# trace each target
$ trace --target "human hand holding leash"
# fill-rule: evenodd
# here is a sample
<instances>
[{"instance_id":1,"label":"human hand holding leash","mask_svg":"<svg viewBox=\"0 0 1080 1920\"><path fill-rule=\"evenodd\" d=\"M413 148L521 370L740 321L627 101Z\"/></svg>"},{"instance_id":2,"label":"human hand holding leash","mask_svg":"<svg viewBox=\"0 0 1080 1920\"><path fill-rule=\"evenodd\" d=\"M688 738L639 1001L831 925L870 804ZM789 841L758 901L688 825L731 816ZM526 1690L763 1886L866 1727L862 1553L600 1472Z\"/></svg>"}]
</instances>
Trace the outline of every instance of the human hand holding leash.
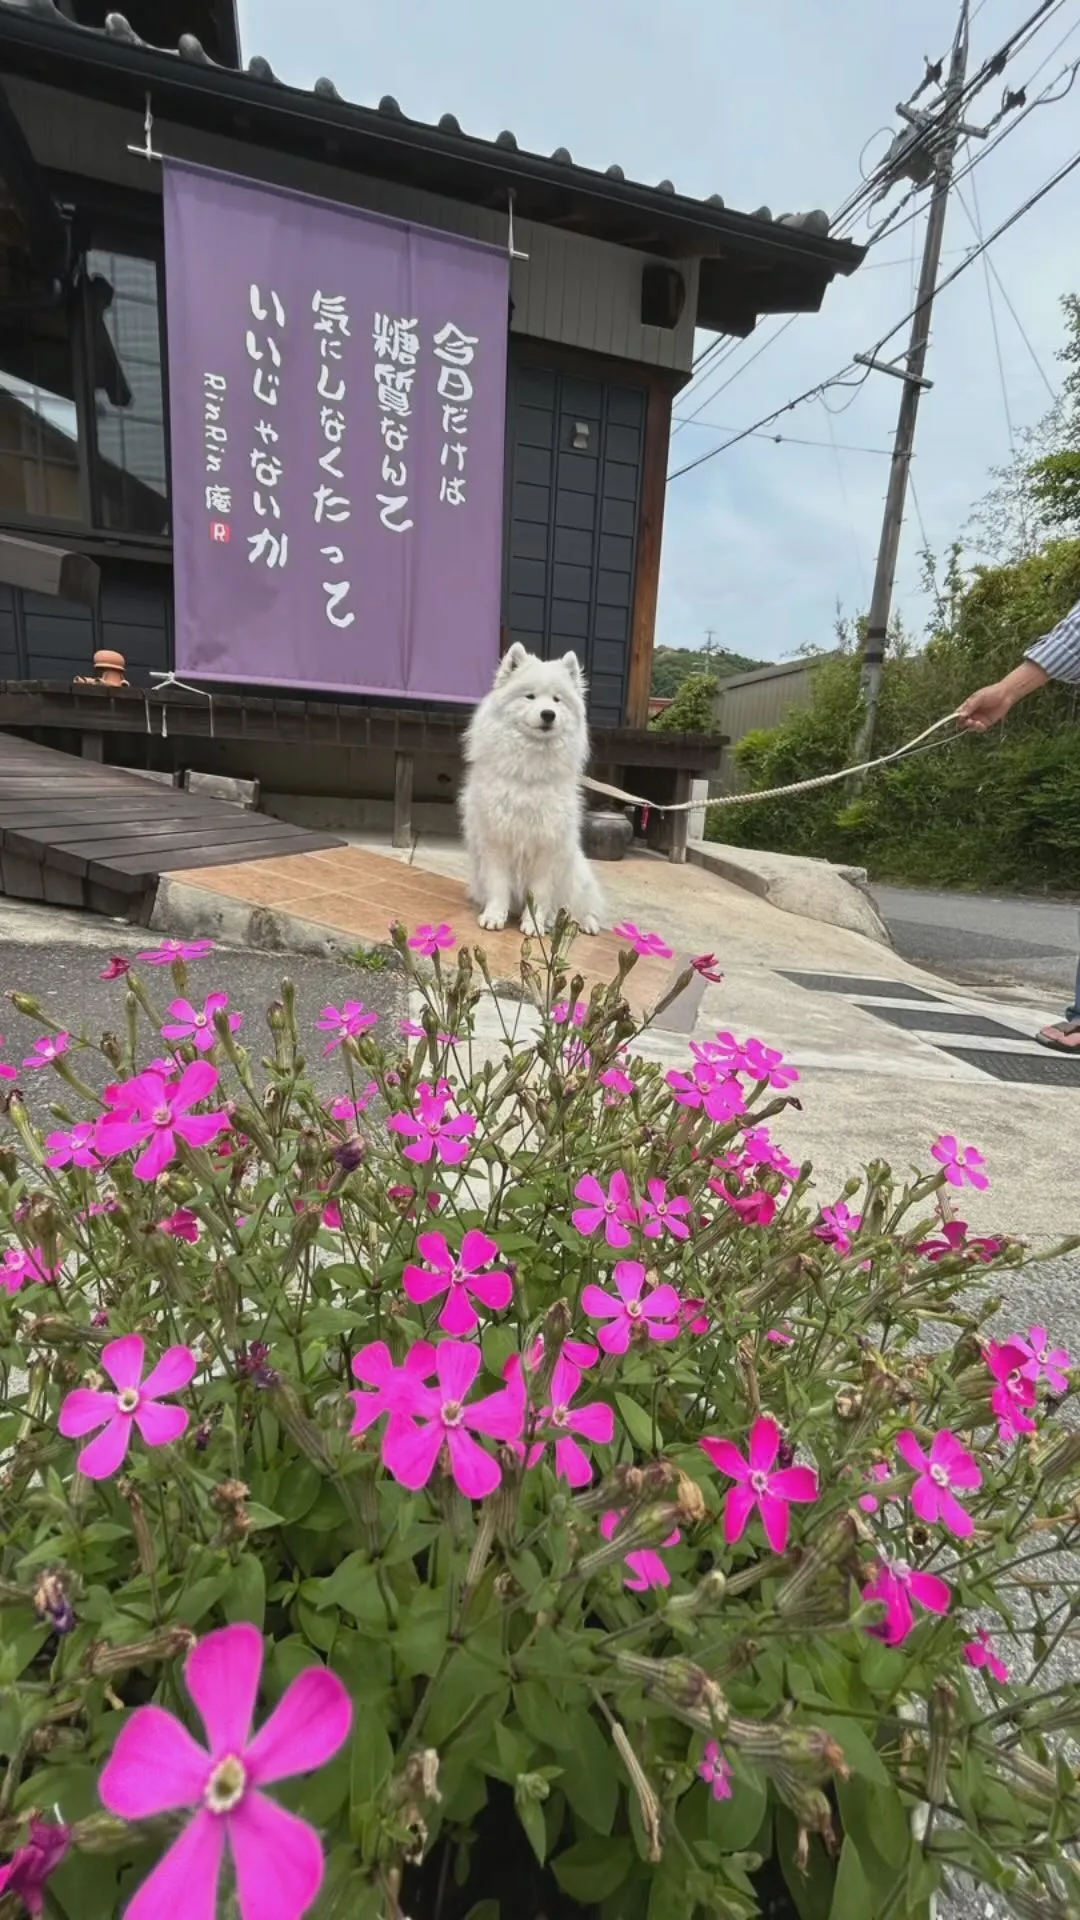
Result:
<instances>
[{"instance_id":1,"label":"human hand holding leash","mask_svg":"<svg viewBox=\"0 0 1080 1920\"><path fill-rule=\"evenodd\" d=\"M970 730L982 733L1001 721L1018 701L1047 683L1049 675L1033 661L1026 660L1002 680L975 691L958 709L957 719Z\"/></svg>"}]
</instances>

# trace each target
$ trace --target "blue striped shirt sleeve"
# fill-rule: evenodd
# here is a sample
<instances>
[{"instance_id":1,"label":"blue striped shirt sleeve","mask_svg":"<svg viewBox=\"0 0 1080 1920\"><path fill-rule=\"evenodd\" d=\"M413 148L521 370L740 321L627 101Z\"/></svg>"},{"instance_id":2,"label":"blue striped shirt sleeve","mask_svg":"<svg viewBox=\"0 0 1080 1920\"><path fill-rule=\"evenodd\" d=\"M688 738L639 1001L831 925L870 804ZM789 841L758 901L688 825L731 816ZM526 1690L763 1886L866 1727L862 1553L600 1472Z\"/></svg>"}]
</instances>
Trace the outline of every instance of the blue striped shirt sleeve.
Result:
<instances>
[{"instance_id":1,"label":"blue striped shirt sleeve","mask_svg":"<svg viewBox=\"0 0 1080 1920\"><path fill-rule=\"evenodd\" d=\"M1040 667L1054 679L1073 684L1080 684L1080 602L1078 602L1054 629L1028 650L1025 657Z\"/></svg>"}]
</instances>

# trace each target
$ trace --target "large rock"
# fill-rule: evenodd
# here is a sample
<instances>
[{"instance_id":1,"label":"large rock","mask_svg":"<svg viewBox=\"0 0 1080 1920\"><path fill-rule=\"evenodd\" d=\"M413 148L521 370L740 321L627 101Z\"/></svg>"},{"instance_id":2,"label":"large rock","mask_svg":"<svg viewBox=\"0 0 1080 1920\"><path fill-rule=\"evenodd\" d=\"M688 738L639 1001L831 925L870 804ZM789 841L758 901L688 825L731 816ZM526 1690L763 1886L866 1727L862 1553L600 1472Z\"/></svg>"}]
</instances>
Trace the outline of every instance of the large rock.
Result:
<instances>
[{"instance_id":1,"label":"large rock","mask_svg":"<svg viewBox=\"0 0 1080 1920\"><path fill-rule=\"evenodd\" d=\"M889 934L868 892L866 869L835 865L824 860L788 855L720 843L697 841L688 846L688 860L760 896L778 909L859 933L884 945L892 945Z\"/></svg>"}]
</instances>

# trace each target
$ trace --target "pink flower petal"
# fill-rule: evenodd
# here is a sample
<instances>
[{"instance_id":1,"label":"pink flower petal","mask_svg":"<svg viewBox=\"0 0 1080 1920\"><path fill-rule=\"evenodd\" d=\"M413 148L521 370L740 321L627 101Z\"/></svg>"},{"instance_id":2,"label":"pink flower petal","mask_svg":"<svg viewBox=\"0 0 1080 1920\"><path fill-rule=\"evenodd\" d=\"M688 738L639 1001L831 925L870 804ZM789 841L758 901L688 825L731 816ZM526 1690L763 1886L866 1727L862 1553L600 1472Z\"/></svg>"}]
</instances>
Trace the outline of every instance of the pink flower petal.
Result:
<instances>
[{"instance_id":1,"label":"pink flower petal","mask_svg":"<svg viewBox=\"0 0 1080 1920\"><path fill-rule=\"evenodd\" d=\"M646 1279L646 1271L643 1265L635 1261L621 1261L615 1265L613 1276L617 1290L624 1304L628 1306L640 1299Z\"/></svg>"},{"instance_id":2,"label":"pink flower petal","mask_svg":"<svg viewBox=\"0 0 1080 1920\"><path fill-rule=\"evenodd\" d=\"M680 1298L676 1290L667 1283L657 1286L642 1303L642 1314L649 1319L670 1319L679 1317L681 1307Z\"/></svg>"},{"instance_id":3,"label":"pink flower petal","mask_svg":"<svg viewBox=\"0 0 1080 1920\"><path fill-rule=\"evenodd\" d=\"M572 1487L578 1488L589 1484L593 1476L593 1469L588 1457L574 1439L565 1434L555 1445L555 1463L557 1475L567 1480Z\"/></svg>"},{"instance_id":4,"label":"pink flower petal","mask_svg":"<svg viewBox=\"0 0 1080 1920\"><path fill-rule=\"evenodd\" d=\"M421 1428L403 1419L391 1419L383 1443L383 1464L399 1483L415 1491L426 1485L435 1467L444 1438L444 1429L439 1421L433 1419Z\"/></svg>"},{"instance_id":5,"label":"pink flower petal","mask_svg":"<svg viewBox=\"0 0 1080 1920\"><path fill-rule=\"evenodd\" d=\"M749 1435L749 1461L752 1471L769 1472L775 1463L780 1444L780 1430L776 1422L769 1416L762 1416L755 1421Z\"/></svg>"},{"instance_id":6,"label":"pink flower petal","mask_svg":"<svg viewBox=\"0 0 1080 1920\"><path fill-rule=\"evenodd\" d=\"M263 1663L263 1637L253 1625L238 1623L207 1633L190 1652L185 1667L185 1683L206 1728L213 1757L217 1759L231 1753L240 1754L248 1742Z\"/></svg>"},{"instance_id":7,"label":"pink flower petal","mask_svg":"<svg viewBox=\"0 0 1080 1920\"><path fill-rule=\"evenodd\" d=\"M467 1272L473 1272L490 1264L499 1254L498 1244L486 1234L476 1229L470 1229L465 1234L461 1243L460 1260L462 1268Z\"/></svg>"},{"instance_id":8,"label":"pink flower petal","mask_svg":"<svg viewBox=\"0 0 1080 1920\"><path fill-rule=\"evenodd\" d=\"M418 1250L425 1261L431 1266L448 1273L454 1268L454 1257L443 1233L427 1232L418 1236L417 1244Z\"/></svg>"},{"instance_id":9,"label":"pink flower petal","mask_svg":"<svg viewBox=\"0 0 1080 1920\"><path fill-rule=\"evenodd\" d=\"M471 1344L450 1340L440 1344L436 1351L436 1370L439 1383L446 1397L455 1401L465 1400L480 1368L481 1356L479 1349Z\"/></svg>"},{"instance_id":10,"label":"pink flower petal","mask_svg":"<svg viewBox=\"0 0 1080 1920\"><path fill-rule=\"evenodd\" d=\"M938 1504L939 1518L942 1524L955 1536L962 1539L969 1538L975 1531L974 1522L971 1516L950 1490L942 1487L939 1492Z\"/></svg>"},{"instance_id":11,"label":"pink flower petal","mask_svg":"<svg viewBox=\"0 0 1080 1920\"><path fill-rule=\"evenodd\" d=\"M914 1433L908 1429L898 1434L896 1444L898 1453L912 1470L919 1473L925 1473L931 1463Z\"/></svg>"},{"instance_id":12,"label":"pink flower petal","mask_svg":"<svg viewBox=\"0 0 1080 1920\"><path fill-rule=\"evenodd\" d=\"M62 1436L69 1438L78 1438L103 1426L116 1412L116 1397L113 1393L84 1389L76 1389L67 1395L60 1409L57 1425Z\"/></svg>"},{"instance_id":13,"label":"pink flower petal","mask_svg":"<svg viewBox=\"0 0 1080 1920\"><path fill-rule=\"evenodd\" d=\"M148 1181L156 1179L170 1165L176 1154L176 1137L168 1127L156 1131L145 1149L134 1161L132 1170L137 1178Z\"/></svg>"},{"instance_id":14,"label":"pink flower petal","mask_svg":"<svg viewBox=\"0 0 1080 1920\"><path fill-rule=\"evenodd\" d=\"M581 1297L581 1308L589 1317L610 1318L620 1315L623 1310L622 1304L614 1299L603 1289L594 1283L589 1283L584 1287Z\"/></svg>"},{"instance_id":15,"label":"pink flower petal","mask_svg":"<svg viewBox=\"0 0 1080 1920\"><path fill-rule=\"evenodd\" d=\"M446 1290L449 1283L449 1273L445 1268L434 1272L409 1264L404 1270L402 1278L403 1289L409 1300L416 1304L425 1304L438 1294Z\"/></svg>"},{"instance_id":16,"label":"pink flower petal","mask_svg":"<svg viewBox=\"0 0 1080 1920\"><path fill-rule=\"evenodd\" d=\"M446 1301L438 1318L438 1324L448 1333L454 1336L468 1335L479 1325L479 1318L463 1286L457 1285L450 1288Z\"/></svg>"},{"instance_id":17,"label":"pink flower petal","mask_svg":"<svg viewBox=\"0 0 1080 1920\"><path fill-rule=\"evenodd\" d=\"M739 1484L732 1487L727 1494L724 1513L724 1527L725 1539L730 1546L741 1538L758 1498L748 1484Z\"/></svg>"},{"instance_id":18,"label":"pink flower petal","mask_svg":"<svg viewBox=\"0 0 1080 1920\"><path fill-rule=\"evenodd\" d=\"M211 1759L175 1716L155 1705L138 1707L121 1729L100 1777L99 1794L107 1810L126 1820L141 1820L201 1803Z\"/></svg>"},{"instance_id":19,"label":"pink flower petal","mask_svg":"<svg viewBox=\"0 0 1080 1920\"><path fill-rule=\"evenodd\" d=\"M261 1786L318 1768L330 1760L348 1737L352 1719L352 1705L344 1684L333 1672L319 1666L302 1671L290 1684L278 1705L245 1752L245 1762L253 1785Z\"/></svg>"},{"instance_id":20,"label":"pink flower petal","mask_svg":"<svg viewBox=\"0 0 1080 1920\"><path fill-rule=\"evenodd\" d=\"M797 1465L773 1473L770 1478L770 1490L784 1500L799 1503L816 1501L818 1494L818 1480L816 1472L809 1467Z\"/></svg>"},{"instance_id":21,"label":"pink flower petal","mask_svg":"<svg viewBox=\"0 0 1080 1920\"><path fill-rule=\"evenodd\" d=\"M322 1881L324 1868L323 1852L317 1833L307 1822L288 1812L258 1791L248 1793L228 1821L229 1838L235 1861L242 1920L299 1920L316 1900Z\"/></svg>"},{"instance_id":22,"label":"pink flower petal","mask_svg":"<svg viewBox=\"0 0 1080 1920\"><path fill-rule=\"evenodd\" d=\"M627 1352L630 1344L632 1324L628 1316L624 1315L612 1323L599 1329L596 1336L599 1345L605 1353L622 1355Z\"/></svg>"},{"instance_id":23,"label":"pink flower petal","mask_svg":"<svg viewBox=\"0 0 1080 1920\"><path fill-rule=\"evenodd\" d=\"M183 1915L184 1920L214 1920L217 1913L217 1889L226 1835L225 1820L204 1810L199 1812L166 1853L124 1910L124 1920L163 1920L166 1915Z\"/></svg>"},{"instance_id":24,"label":"pink flower petal","mask_svg":"<svg viewBox=\"0 0 1080 1920\"><path fill-rule=\"evenodd\" d=\"M145 1348L143 1339L138 1334L131 1334L108 1343L103 1349L101 1355L102 1367L120 1391L138 1386L141 1381L144 1362Z\"/></svg>"},{"instance_id":25,"label":"pink flower petal","mask_svg":"<svg viewBox=\"0 0 1080 1920\"><path fill-rule=\"evenodd\" d=\"M758 1495L758 1505L767 1540L774 1552L781 1553L786 1549L790 1525L790 1511L787 1501L767 1491Z\"/></svg>"},{"instance_id":26,"label":"pink flower petal","mask_svg":"<svg viewBox=\"0 0 1080 1920\"><path fill-rule=\"evenodd\" d=\"M461 1427L448 1429L446 1436L453 1477L460 1491L468 1498L483 1498L495 1490L501 1480L501 1470L498 1463Z\"/></svg>"},{"instance_id":27,"label":"pink flower petal","mask_svg":"<svg viewBox=\"0 0 1080 1920\"><path fill-rule=\"evenodd\" d=\"M131 1435L132 1419L114 1410L113 1416L103 1430L77 1457L77 1469L90 1479L104 1479L117 1471L126 1456Z\"/></svg>"},{"instance_id":28,"label":"pink flower petal","mask_svg":"<svg viewBox=\"0 0 1080 1920\"><path fill-rule=\"evenodd\" d=\"M218 1085L220 1077L217 1069L208 1062L198 1061L187 1066L174 1090L172 1103L177 1110L183 1112L207 1099Z\"/></svg>"},{"instance_id":29,"label":"pink flower petal","mask_svg":"<svg viewBox=\"0 0 1080 1920\"><path fill-rule=\"evenodd\" d=\"M568 1420L574 1432L598 1444L610 1444L614 1436L614 1412L611 1406L602 1402L594 1402L572 1411Z\"/></svg>"},{"instance_id":30,"label":"pink flower petal","mask_svg":"<svg viewBox=\"0 0 1080 1920\"><path fill-rule=\"evenodd\" d=\"M189 1423L189 1414L186 1408L169 1403L143 1400L134 1413L134 1421L144 1442L150 1446L169 1444L178 1439L185 1431Z\"/></svg>"},{"instance_id":31,"label":"pink flower petal","mask_svg":"<svg viewBox=\"0 0 1080 1920\"><path fill-rule=\"evenodd\" d=\"M747 1462L733 1442L723 1438L703 1438L700 1443L702 1449L718 1469L736 1482L746 1482L750 1470Z\"/></svg>"},{"instance_id":32,"label":"pink flower petal","mask_svg":"<svg viewBox=\"0 0 1080 1920\"><path fill-rule=\"evenodd\" d=\"M141 1392L144 1399L155 1399L178 1391L189 1384L196 1370L197 1362L194 1352L186 1346L179 1345L170 1348L165 1351L150 1374L142 1383Z\"/></svg>"},{"instance_id":33,"label":"pink flower petal","mask_svg":"<svg viewBox=\"0 0 1080 1920\"><path fill-rule=\"evenodd\" d=\"M912 1571L908 1578L908 1586L913 1597L924 1609L940 1614L947 1614L951 1601L951 1590L944 1580L928 1572Z\"/></svg>"}]
</instances>

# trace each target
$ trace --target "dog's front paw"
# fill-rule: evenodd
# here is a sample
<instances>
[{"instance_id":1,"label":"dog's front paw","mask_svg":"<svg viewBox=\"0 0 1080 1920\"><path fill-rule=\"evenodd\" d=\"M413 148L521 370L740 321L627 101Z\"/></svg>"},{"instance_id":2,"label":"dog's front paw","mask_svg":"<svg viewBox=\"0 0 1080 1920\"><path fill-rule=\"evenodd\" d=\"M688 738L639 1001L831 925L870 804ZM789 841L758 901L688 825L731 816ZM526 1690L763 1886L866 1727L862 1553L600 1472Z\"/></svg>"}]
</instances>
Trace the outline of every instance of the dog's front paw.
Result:
<instances>
[{"instance_id":1,"label":"dog's front paw","mask_svg":"<svg viewBox=\"0 0 1080 1920\"><path fill-rule=\"evenodd\" d=\"M600 921L595 914L589 913L582 920L580 930L587 935L597 935L600 931Z\"/></svg>"},{"instance_id":2,"label":"dog's front paw","mask_svg":"<svg viewBox=\"0 0 1080 1920\"><path fill-rule=\"evenodd\" d=\"M549 917L541 913L535 912L532 908L528 908L522 916L521 925L523 933L531 937L543 937L548 931L551 923Z\"/></svg>"},{"instance_id":3,"label":"dog's front paw","mask_svg":"<svg viewBox=\"0 0 1080 1920\"><path fill-rule=\"evenodd\" d=\"M506 911L496 906L490 905L485 907L479 915L479 924L482 929L492 931L504 929L508 917Z\"/></svg>"}]
</instances>

